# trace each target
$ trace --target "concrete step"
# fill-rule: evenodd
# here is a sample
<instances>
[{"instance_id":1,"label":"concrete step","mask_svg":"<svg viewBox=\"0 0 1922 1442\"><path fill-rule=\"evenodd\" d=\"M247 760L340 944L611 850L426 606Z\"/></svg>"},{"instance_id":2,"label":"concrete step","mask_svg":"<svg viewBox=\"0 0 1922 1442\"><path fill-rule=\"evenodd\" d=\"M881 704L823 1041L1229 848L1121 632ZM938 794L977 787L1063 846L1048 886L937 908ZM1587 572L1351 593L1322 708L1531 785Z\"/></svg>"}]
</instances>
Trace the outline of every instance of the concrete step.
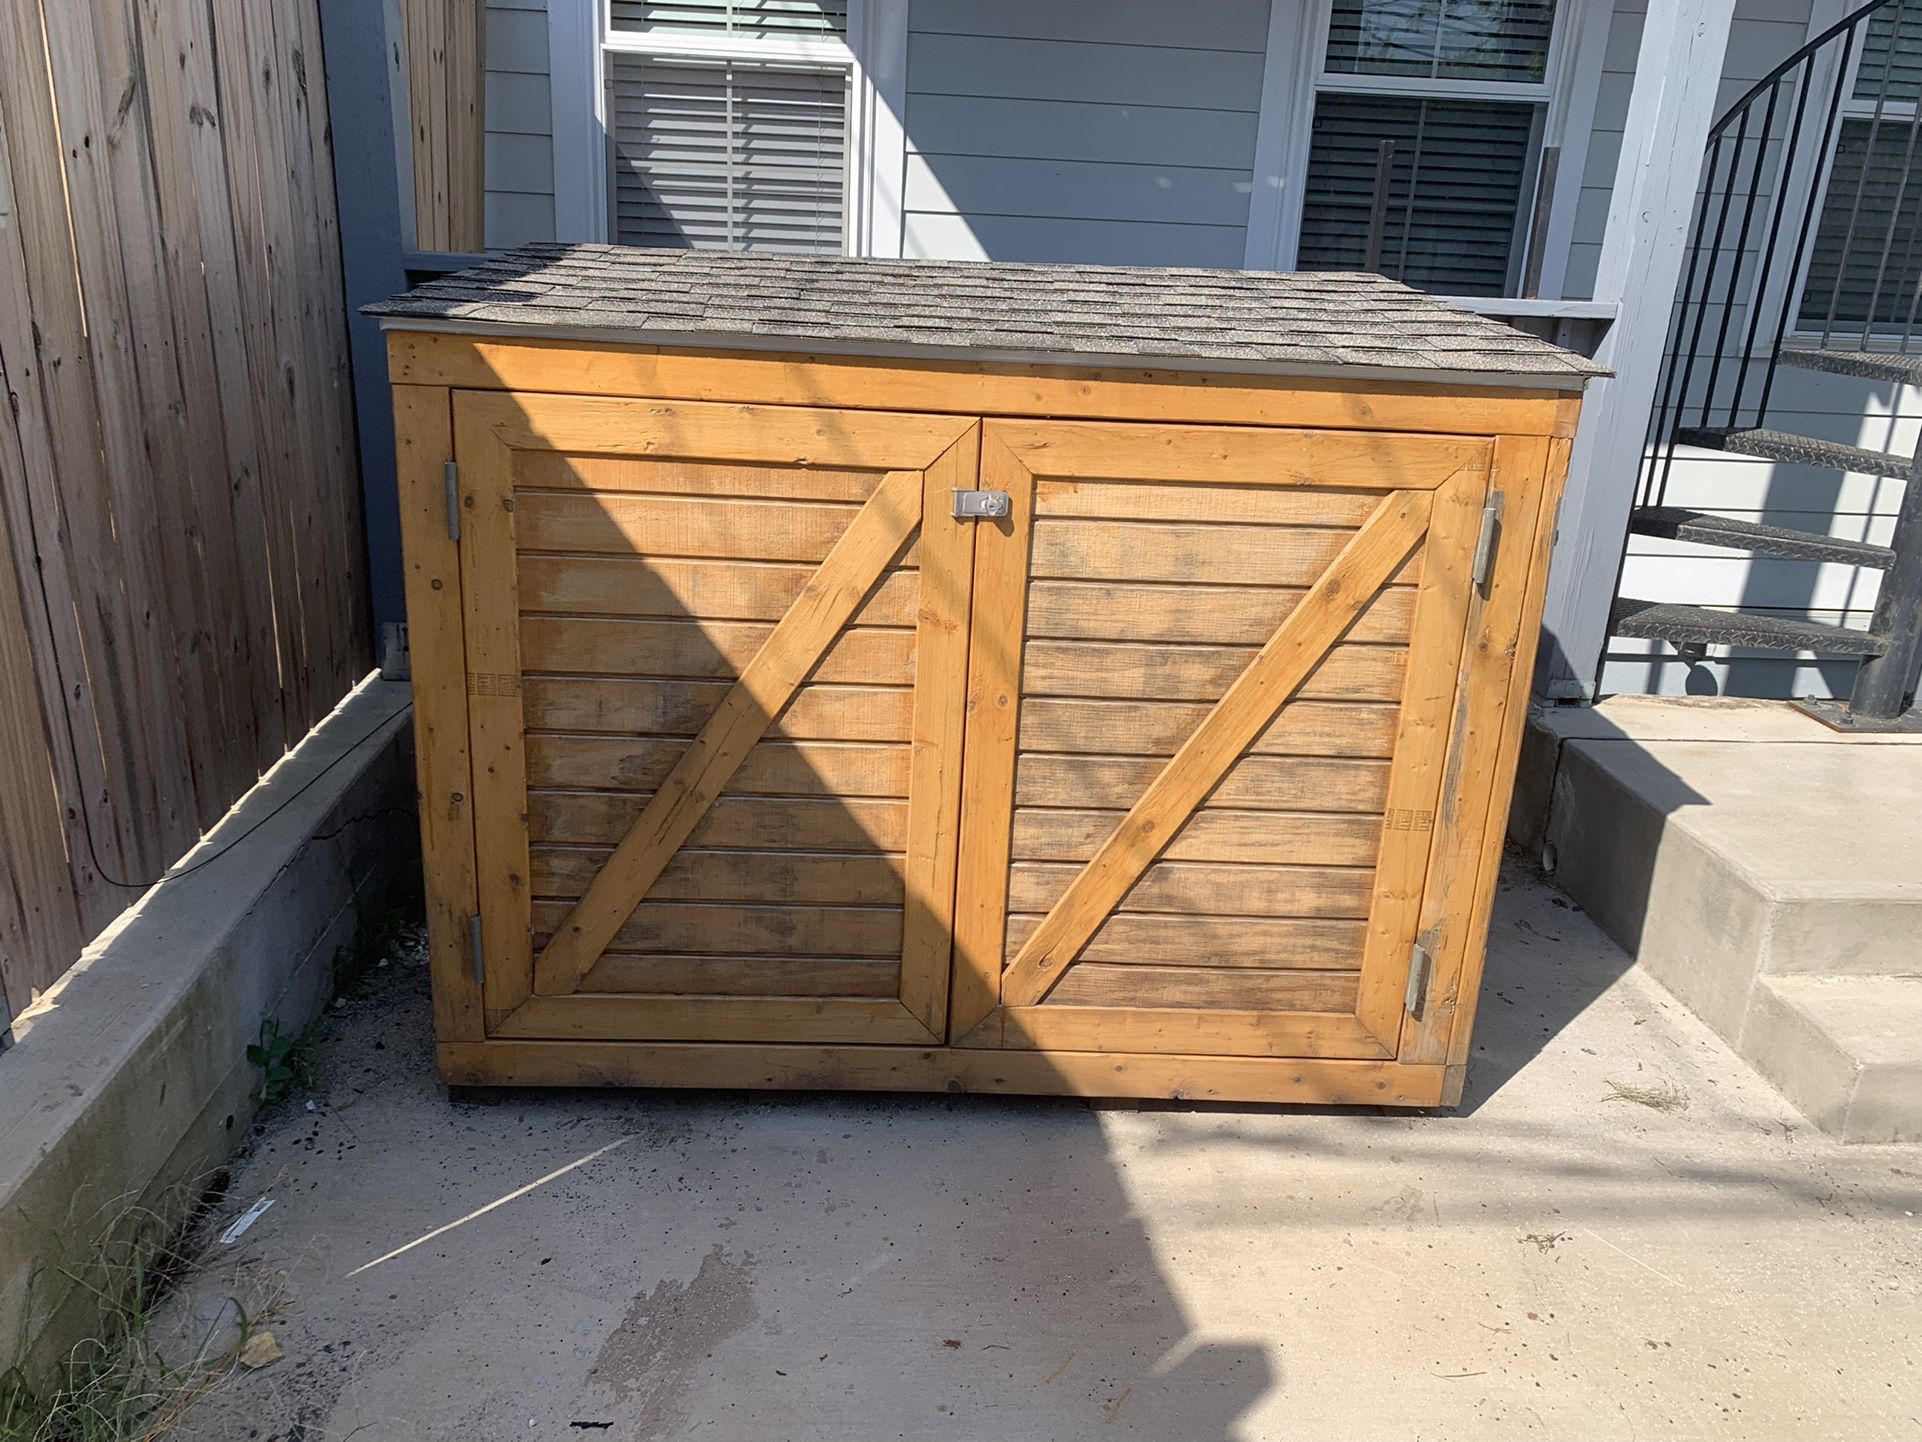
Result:
<instances>
[{"instance_id":1,"label":"concrete step","mask_svg":"<svg viewBox=\"0 0 1922 1442\"><path fill-rule=\"evenodd\" d=\"M1854 1140L1922 1135L1922 839L1922 737L1872 744L1831 731L1782 703L1624 699L1582 712L1539 712L1529 750L1538 761L1552 754L1552 781L1523 777L1522 796L1550 794L1543 849L1556 880L1649 973L1787 1093L1819 1126Z\"/></svg>"},{"instance_id":2,"label":"concrete step","mask_svg":"<svg viewBox=\"0 0 1922 1442\"><path fill-rule=\"evenodd\" d=\"M1884 1143L1922 1141L1922 977L1807 977L1763 976L1753 996L1739 1049L1793 1104L1823 1130L1845 1141Z\"/></svg>"}]
</instances>

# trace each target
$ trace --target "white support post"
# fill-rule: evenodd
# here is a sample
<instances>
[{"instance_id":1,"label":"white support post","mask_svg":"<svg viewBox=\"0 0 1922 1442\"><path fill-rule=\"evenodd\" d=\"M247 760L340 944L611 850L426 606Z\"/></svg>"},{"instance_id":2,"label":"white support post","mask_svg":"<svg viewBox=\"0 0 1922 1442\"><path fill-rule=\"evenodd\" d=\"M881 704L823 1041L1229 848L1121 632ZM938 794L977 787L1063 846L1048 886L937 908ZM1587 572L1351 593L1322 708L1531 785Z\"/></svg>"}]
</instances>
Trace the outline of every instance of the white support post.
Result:
<instances>
[{"instance_id":1,"label":"white support post","mask_svg":"<svg viewBox=\"0 0 1922 1442\"><path fill-rule=\"evenodd\" d=\"M1649 0L1595 287L1595 300L1615 305L1617 318L1596 355L1615 375L1590 386L1574 446L1549 583L1536 688L1552 700L1590 700L1606 637L1609 613L1702 171L1708 130L1714 119L1735 0Z\"/></svg>"}]
</instances>

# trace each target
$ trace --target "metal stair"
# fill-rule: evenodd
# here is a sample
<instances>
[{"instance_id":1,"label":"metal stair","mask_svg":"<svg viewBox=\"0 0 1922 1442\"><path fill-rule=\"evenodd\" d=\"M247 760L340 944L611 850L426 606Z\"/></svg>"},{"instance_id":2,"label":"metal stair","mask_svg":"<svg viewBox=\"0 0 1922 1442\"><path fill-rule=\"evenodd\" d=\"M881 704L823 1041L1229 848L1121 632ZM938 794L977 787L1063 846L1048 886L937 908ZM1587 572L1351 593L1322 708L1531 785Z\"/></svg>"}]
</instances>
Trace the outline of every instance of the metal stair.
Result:
<instances>
[{"instance_id":1,"label":"metal stair","mask_svg":"<svg viewBox=\"0 0 1922 1442\"><path fill-rule=\"evenodd\" d=\"M1683 428L1676 432L1677 443L1814 467L1854 472L1907 480L1914 464L1910 458L1768 428Z\"/></svg>"},{"instance_id":2,"label":"metal stair","mask_svg":"<svg viewBox=\"0 0 1922 1442\"><path fill-rule=\"evenodd\" d=\"M1887 641L1868 632L1786 617L1726 611L1686 604L1648 602L1621 597L1614 604L1610 624L1616 635L1662 641L1684 650L1719 645L1758 649L1875 656L1887 650Z\"/></svg>"},{"instance_id":3,"label":"metal stair","mask_svg":"<svg viewBox=\"0 0 1922 1442\"><path fill-rule=\"evenodd\" d=\"M1639 508L1631 514L1631 529L1637 534L1742 550L1779 559L1806 560L1887 569L1894 564L1895 554L1890 548L1783 527L1680 508L1655 506Z\"/></svg>"}]
</instances>

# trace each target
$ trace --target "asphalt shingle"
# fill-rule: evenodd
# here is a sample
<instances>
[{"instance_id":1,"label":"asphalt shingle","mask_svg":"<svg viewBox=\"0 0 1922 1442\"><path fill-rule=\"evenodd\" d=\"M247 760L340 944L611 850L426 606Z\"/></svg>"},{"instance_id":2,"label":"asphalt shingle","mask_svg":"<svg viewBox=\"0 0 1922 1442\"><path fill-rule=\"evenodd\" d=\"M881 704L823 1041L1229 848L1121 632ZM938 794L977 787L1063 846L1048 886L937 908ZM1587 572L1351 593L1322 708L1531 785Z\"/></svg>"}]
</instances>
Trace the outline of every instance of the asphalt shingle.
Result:
<instances>
[{"instance_id":1,"label":"asphalt shingle","mask_svg":"<svg viewBox=\"0 0 1922 1442\"><path fill-rule=\"evenodd\" d=\"M1567 385L1605 372L1593 362L1484 316L1465 311L1377 274L1297 273L880 259L582 245L534 245L517 249L365 309L389 319L452 322L503 330L582 329L645 343L709 343L725 347L730 337L849 351L905 345L1074 363L1113 358L1277 370L1401 369Z\"/></svg>"}]
</instances>

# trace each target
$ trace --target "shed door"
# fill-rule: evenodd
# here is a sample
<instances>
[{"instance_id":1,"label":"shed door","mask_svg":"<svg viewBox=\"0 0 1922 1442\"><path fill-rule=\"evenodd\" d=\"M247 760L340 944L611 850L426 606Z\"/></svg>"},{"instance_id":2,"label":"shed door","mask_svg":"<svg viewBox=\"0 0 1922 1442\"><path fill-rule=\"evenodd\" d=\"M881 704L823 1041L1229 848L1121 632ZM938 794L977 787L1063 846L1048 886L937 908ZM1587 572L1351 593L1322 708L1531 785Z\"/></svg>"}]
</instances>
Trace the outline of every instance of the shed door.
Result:
<instances>
[{"instance_id":1,"label":"shed door","mask_svg":"<svg viewBox=\"0 0 1922 1442\"><path fill-rule=\"evenodd\" d=\"M1492 446L1482 438L993 420L983 428L983 483L1012 496L1010 520L979 534L953 1024L956 1044L1097 1051L1361 1058L1395 1056L1430 850L1449 843L1436 823L1450 737Z\"/></svg>"},{"instance_id":2,"label":"shed door","mask_svg":"<svg viewBox=\"0 0 1922 1442\"><path fill-rule=\"evenodd\" d=\"M945 1035L973 534L950 516L950 491L975 481L979 425L953 417L489 393L458 393L455 422L488 1030L498 1036L924 1043Z\"/></svg>"}]
</instances>

